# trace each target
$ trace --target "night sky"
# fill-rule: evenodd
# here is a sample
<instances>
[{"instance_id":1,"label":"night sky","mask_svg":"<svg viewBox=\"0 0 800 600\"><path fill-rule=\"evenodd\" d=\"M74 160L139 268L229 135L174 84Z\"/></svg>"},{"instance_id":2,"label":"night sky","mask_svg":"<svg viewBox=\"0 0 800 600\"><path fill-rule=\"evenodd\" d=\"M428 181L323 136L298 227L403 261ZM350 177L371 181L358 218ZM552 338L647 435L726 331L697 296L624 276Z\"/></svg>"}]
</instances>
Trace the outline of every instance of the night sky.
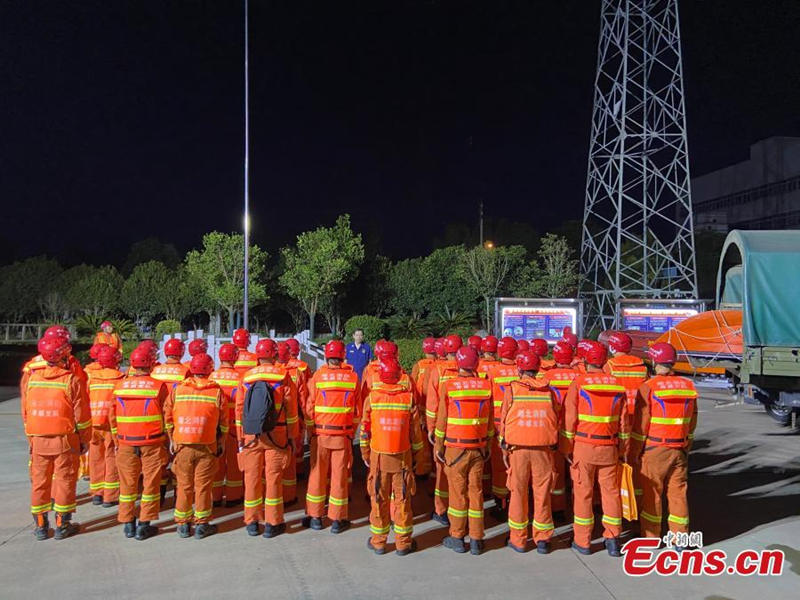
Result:
<instances>
[{"instance_id":1,"label":"night sky","mask_svg":"<svg viewBox=\"0 0 800 600\"><path fill-rule=\"evenodd\" d=\"M475 220L481 197L488 216L528 222L541 232L582 215L600 0L441 2L274 2L251 0L251 181L254 240L273 253L299 233L349 211L357 229L379 235L383 252L395 258L426 254L446 222ZM0 262L45 252L67 263L123 261L131 242L154 235L183 251L198 244L204 231L240 229L242 188L243 2L215 0L184 2L166 0L47 2L5 1L0 9L2 104L0 111L0 191L3 203ZM696 175L747 157L749 143L774 135L800 135L800 43L800 1L687 0L680 2L691 169Z\"/></svg>"}]
</instances>

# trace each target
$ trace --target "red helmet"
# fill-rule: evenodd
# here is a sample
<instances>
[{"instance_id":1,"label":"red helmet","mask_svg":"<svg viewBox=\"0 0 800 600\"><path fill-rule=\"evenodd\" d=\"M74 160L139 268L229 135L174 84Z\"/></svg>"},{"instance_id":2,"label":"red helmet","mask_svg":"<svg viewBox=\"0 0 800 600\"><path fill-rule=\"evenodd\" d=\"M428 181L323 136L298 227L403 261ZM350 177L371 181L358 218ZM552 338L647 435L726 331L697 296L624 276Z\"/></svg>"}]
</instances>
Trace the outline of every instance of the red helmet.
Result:
<instances>
[{"instance_id":1,"label":"red helmet","mask_svg":"<svg viewBox=\"0 0 800 600\"><path fill-rule=\"evenodd\" d=\"M290 350L288 344L284 341L282 341L277 343L277 357L280 362L287 362L291 357Z\"/></svg>"},{"instance_id":2,"label":"red helmet","mask_svg":"<svg viewBox=\"0 0 800 600\"><path fill-rule=\"evenodd\" d=\"M478 335L473 335L468 338L467 344L478 352L480 352L481 343L483 338Z\"/></svg>"},{"instance_id":3,"label":"red helmet","mask_svg":"<svg viewBox=\"0 0 800 600\"><path fill-rule=\"evenodd\" d=\"M513 359L517 353L518 347L516 340L510 336L506 336L499 340L497 347L497 352L500 358Z\"/></svg>"},{"instance_id":4,"label":"red helmet","mask_svg":"<svg viewBox=\"0 0 800 600\"><path fill-rule=\"evenodd\" d=\"M584 339L575 345L576 351L576 355L580 358L585 358L586 352L592 343L592 340Z\"/></svg>"},{"instance_id":5,"label":"red helmet","mask_svg":"<svg viewBox=\"0 0 800 600\"><path fill-rule=\"evenodd\" d=\"M435 346L436 342L435 338L431 337L426 337L422 343L422 349L425 354L434 354L436 351Z\"/></svg>"},{"instance_id":6,"label":"red helmet","mask_svg":"<svg viewBox=\"0 0 800 600\"><path fill-rule=\"evenodd\" d=\"M473 370L478 367L479 355L473 348L466 346L458 349L456 353L456 361L459 369Z\"/></svg>"},{"instance_id":7,"label":"red helmet","mask_svg":"<svg viewBox=\"0 0 800 600\"><path fill-rule=\"evenodd\" d=\"M492 335L489 335L482 339L480 350L484 353L493 353L497 352L498 342L498 338Z\"/></svg>"},{"instance_id":8,"label":"red helmet","mask_svg":"<svg viewBox=\"0 0 800 600\"><path fill-rule=\"evenodd\" d=\"M387 359L383 360L379 363L379 377L381 382L388 384L392 384L396 383L400 380L402 373L402 369L398 361L393 357L387 357Z\"/></svg>"},{"instance_id":9,"label":"red helmet","mask_svg":"<svg viewBox=\"0 0 800 600\"><path fill-rule=\"evenodd\" d=\"M119 351L107 345L103 345L98 352L96 359L101 366L105 368L117 368L122 360L122 356Z\"/></svg>"},{"instance_id":10,"label":"red helmet","mask_svg":"<svg viewBox=\"0 0 800 600\"><path fill-rule=\"evenodd\" d=\"M193 356L190 365L190 370L192 374L207 375L211 374L214 369L214 362L212 357L206 353L198 353Z\"/></svg>"},{"instance_id":11,"label":"red helmet","mask_svg":"<svg viewBox=\"0 0 800 600\"><path fill-rule=\"evenodd\" d=\"M43 335L44 338L59 338L66 339L67 343L71 341L71 335L68 329L63 325L55 325L46 329Z\"/></svg>"},{"instance_id":12,"label":"red helmet","mask_svg":"<svg viewBox=\"0 0 800 600\"><path fill-rule=\"evenodd\" d=\"M658 364L673 365L677 360L677 354L675 349L671 344L664 342L659 342L650 347L648 353L654 364Z\"/></svg>"},{"instance_id":13,"label":"red helmet","mask_svg":"<svg viewBox=\"0 0 800 600\"><path fill-rule=\"evenodd\" d=\"M67 357L70 352L70 347L68 341L61 337L43 337L38 341L37 348L39 353L46 362L51 363L58 363Z\"/></svg>"},{"instance_id":14,"label":"red helmet","mask_svg":"<svg viewBox=\"0 0 800 600\"><path fill-rule=\"evenodd\" d=\"M293 357L297 358L300 353L300 346L299 341L294 338L289 338L286 342L289 348L290 353Z\"/></svg>"},{"instance_id":15,"label":"red helmet","mask_svg":"<svg viewBox=\"0 0 800 600\"><path fill-rule=\"evenodd\" d=\"M538 371L540 367L540 359L533 349L529 349L529 350L518 353L515 360L517 367L522 371Z\"/></svg>"},{"instance_id":16,"label":"red helmet","mask_svg":"<svg viewBox=\"0 0 800 600\"><path fill-rule=\"evenodd\" d=\"M375 353L379 360L383 360L392 357L396 358L398 355L398 348L396 342L385 340L381 340L376 344Z\"/></svg>"},{"instance_id":17,"label":"red helmet","mask_svg":"<svg viewBox=\"0 0 800 600\"><path fill-rule=\"evenodd\" d=\"M624 332L614 331L608 336L608 346L611 351L617 353L628 353L632 348L633 343L631 337Z\"/></svg>"},{"instance_id":18,"label":"red helmet","mask_svg":"<svg viewBox=\"0 0 800 600\"><path fill-rule=\"evenodd\" d=\"M89 357L93 359L93 360L97 360L99 351L104 347L108 346L105 344L93 344L89 350Z\"/></svg>"},{"instance_id":19,"label":"red helmet","mask_svg":"<svg viewBox=\"0 0 800 600\"><path fill-rule=\"evenodd\" d=\"M106 320L104 320L100 325L100 327L101 329L107 327L113 327L113 325L110 321Z\"/></svg>"},{"instance_id":20,"label":"red helmet","mask_svg":"<svg viewBox=\"0 0 800 600\"><path fill-rule=\"evenodd\" d=\"M574 349L570 344L563 340L561 340L555 344L552 351L555 361L559 364L570 364L574 357Z\"/></svg>"},{"instance_id":21,"label":"red helmet","mask_svg":"<svg viewBox=\"0 0 800 600\"><path fill-rule=\"evenodd\" d=\"M454 334L450 334L444 338L444 351L448 354L456 353L463 345L463 341L461 337Z\"/></svg>"},{"instance_id":22,"label":"red helmet","mask_svg":"<svg viewBox=\"0 0 800 600\"><path fill-rule=\"evenodd\" d=\"M549 352L549 346L547 341L543 338L536 338L531 341L531 347L533 350L540 358L546 356Z\"/></svg>"},{"instance_id":23,"label":"red helmet","mask_svg":"<svg viewBox=\"0 0 800 600\"><path fill-rule=\"evenodd\" d=\"M130 357L130 365L134 368L150 368L155 360L152 355L146 347L139 346L132 351Z\"/></svg>"},{"instance_id":24,"label":"red helmet","mask_svg":"<svg viewBox=\"0 0 800 600\"><path fill-rule=\"evenodd\" d=\"M239 349L234 344L230 343L226 343L221 345L218 352L219 360L226 362L234 362L238 359Z\"/></svg>"},{"instance_id":25,"label":"red helmet","mask_svg":"<svg viewBox=\"0 0 800 600\"><path fill-rule=\"evenodd\" d=\"M565 331L562 337L562 341L566 342L568 344L574 349L576 349L579 343L577 335L576 335L570 331L569 332Z\"/></svg>"},{"instance_id":26,"label":"red helmet","mask_svg":"<svg viewBox=\"0 0 800 600\"><path fill-rule=\"evenodd\" d=\"M340 340L331 340L326 344L324 349L325 359L339 359L343 360L345 357L345 347L344 343Z\"/></svg>"},{"instance_id":27,"label":"red helmet","mask_svg":"<svg viewBox=\"0 0 800 600\"><path fill-rule=\"evenodd\" d=\"M585 353L585 359L587 364L600 367L606 362L608 353L607 349L602 343L595 341L589 341Z\"/></svg>"},{"instance_id":28,"label":"red helmet","mask_svg":"<svg viewBox=\"0 0 800 600\"><path fill-rule=\"evenodd\" d=\"M179 339L175 338L171 338L165 342L163 350L164 350L164 355L168 357L182 357L185 350L185 346L183 341Z\"/></svg>"},{"instance_id":29,"label":"red helmet","mask_svg":"<svg viewBox=\"0 0 800 600\"><path fill-rule=\"evenodd\" d=\"M444 338L437 338L435 341L434 347L437 355L441 358L445 358L447 354L444 345Z\"/></svg>"},{"instance_id":30,"label":"red helmet","mask_svg":"<svg viewBox=\"0 0 800 600\"><path fill-rule=\"evenodd\" d=\"M158 346L153 340L148 338L141 341L137 347L141 348L151 354L154 360L157 356L159 351ZM181 355L184 353L181 351Z\"/></svg>"},{"instance_id":31,"label":"red helmet","mask_svg":"<svg viewBox=\"0 0 800 600\"><path fill-rule=\"evenodd\" d=\"M255 352L258 358L275 358L277 355L277 345L273 339L265 338L258 341L256 345Z\"/></svg>"},{"instance_id":32,"label":"red helmet","mask_svg":"<svg viewBox=\"0 0 800 600\"><path fill-rule=\"evenodd\" d=\"M526 351L530 349L530 345L529 342L523 339L519 339L521 340L517 340L517 353Z\"/></svg>"},{"instance_id":33,"label":"red helmet","mask_svg":"<svg viewBox=\"0 0 800 600\"><path fill-rule=\"evenodd\" d=\"M250 335L248 330L242 328L235 330L232 337L232 341L237 347L245 349L249 346L250 342Z\"/></svg>"},{"instance_id":34,"label":"red helmet","mask_svg":"<svg viewBox=\"0 0 800 600\"><path fill-rule=\"evenodd\" d=\"M208 349L207 342L201 338L197 338L188 343L188 351L190 356L195 356L196 354L207 353Z\"/></svg>"}]
</instances>

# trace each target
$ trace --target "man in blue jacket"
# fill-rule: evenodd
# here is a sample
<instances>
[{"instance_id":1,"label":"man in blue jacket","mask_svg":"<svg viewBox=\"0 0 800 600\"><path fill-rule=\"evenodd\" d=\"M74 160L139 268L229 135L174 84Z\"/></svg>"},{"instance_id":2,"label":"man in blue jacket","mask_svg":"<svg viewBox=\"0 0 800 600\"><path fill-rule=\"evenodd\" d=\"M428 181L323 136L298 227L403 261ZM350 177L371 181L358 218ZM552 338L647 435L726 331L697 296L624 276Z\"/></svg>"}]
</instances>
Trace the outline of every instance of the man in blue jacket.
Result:
<instances>
[{"instance_id":1,"label":"man in blue jacket","mask_svg":"<svg viewBox=\"0 0 800 600\"><path fill-rule=\"evenodd\" d=\"M360 380L365 367L373 358L372 348L364 340L364 331L361 329L356 329L353 333L353 342L349 343L346 348L346 361L358 375Z\"/></svg>"}]
</instances>

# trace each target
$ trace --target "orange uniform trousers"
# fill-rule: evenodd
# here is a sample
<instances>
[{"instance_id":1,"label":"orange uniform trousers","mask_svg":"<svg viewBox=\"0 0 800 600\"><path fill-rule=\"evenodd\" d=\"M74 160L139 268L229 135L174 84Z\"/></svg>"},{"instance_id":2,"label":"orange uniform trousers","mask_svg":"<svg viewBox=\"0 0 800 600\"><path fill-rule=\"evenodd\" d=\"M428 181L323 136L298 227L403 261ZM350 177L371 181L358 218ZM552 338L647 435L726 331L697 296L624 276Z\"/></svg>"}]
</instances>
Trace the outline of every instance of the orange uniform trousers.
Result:
<instances>
[{"instance_id":1,"label":"orange uniform trousers","mask_svg":"<svg viewBox=\"0 0 800 600\"><path fill-rule=\"evenodd\" d=\"M555 479L551 493L551 503L552 511L556 512L565 510L567 506L566 485L566 460L562 454L555 452L553 456L555 475Z\"/></svg>"},{"instance_id":2,"label":"orange uniform trousers","mask_svg":"<svg viewBox=\"0 0 800 600\"><path fill-rule=\"evenodd\" d=\"M31 511L34 515L46 513L52 509L57 513L65 514L74 512L76 508L76 489L78 466L77 458L80 454L80 440L76 434L60 436L33 436L29 438L31 453Z\"/></svg>"},{"instance_id":3,"label":"orange uniform trousers","mask_svg":"<svg viewBox=\"0 0 800 600\"><path fill-rule=\"evenodd\" d=\"M447 513L449 501L449 486L445 466L436 460L435 464L434 511L441 516Z\"/></svg>"},{"instance_id":4,"label":"orange uniform trousers","mask_svg":"<svg viewBox=\"0 0 800 600\"><path fill-rule=\"evenodd\" d=\"M524 548L528 538L529 526L533 525L533 542L549 541L554 531L551 506L551 498L554 476L554 451L547 447L534 447L526 448L516 447L509 454L508 484L510 491L508 520L511 543L519 548ZM534 503L533 522L529 522L529 508L528 499L531 489Z\"/></svg>"},{"instance_id":5,"label":"orange uniform trousers","mask_svg":"<svg viewBox=\"0 0 800 600\"><path fill-rule=\"evenodd\" d=\"M89 448L90 494L102 496L105 503L118 502L120 486L116 462L116 454L113 437L110 430L94 428Z\"/></svg>"},{"instance_id":6,"label":"orange uniform trousers","mask_svg":"<svg viewBox=\"0 0 800 600\"><path fill-rule=\"evenodd\" d=\"M292 461L290 446L280 448L272 443L266 436L258 436L251 446L243 448L239 455L244 475L244 520L246 524L263 521L271 525L278 525L284 522L284 505L282 485L283 472L287 464Z\"/></svg>"},{"instance_id":7,"label":"orange uniform trousers","mask_svg":"<svg viewBox=\"0 0 800 600\"><path fill-rule=\"evenodd\" d=\"M396 548L403 550L411 547L413 530L413 511L411 505L411 498L416 492L416 485L413 471L411 469L411 457L409 452L404 455L384 455L377 453L372 453L367 481L367 491L371 501L370 524L371 538L370 542L375 549L384 548L393 522Z\"/></svg>"},{"instance_id":8,"label":"orange uniform trousers","mask_svg":"<svg viewBox=\"0 0 800 600\"><path fill-rule=\"evenodd\" d=\"M491 473L490 477L491 487L491 495L496 498L500 499L500 504L503 508L508 501L509 491L507 484L507 475L502 456L502 451L499 445L498 439L496 436L491 443ZM488 479L488 473L484 472L484 481ZM495 423L495 427L499 430L499 423Z\"/></svg>"},{"instance_id":9,"label":"orange uniform trousers","mask_svg":"<svg viewBox=\"0 0 800 600\"><path fill-rule=\"evenodd\" d=\"M643 492L639 509L641 535L645 537L660 537L663 517L662 496L666 492L668 510L667 522L670 532L688 532L689 512L687 497L688 477L688 456L686 451L682 449L656 446L646 448L641 461L641 480Z\"/></svg>"},{"instance_id":10,"label":"orange uniform trousers","mask_svg":"<svg viewBox=\"0 0 800 600\"><path fill-rule=\"evenodd\" d=\"M297 462L296 453L292 456L290 456L286 466L283 471L282 476L282 497L285 505L286 504L296 501L297 497ZM295 444L297 444L299 440L295 439Z\"/></svg>"},{"instance_id":11,"label":"orange uniform trousers","mask_svg":"<svg viewBox=\"0 0 800 600\"><path fill-rule=\"evenodd\" d=\"M471 540L482 540L484 536L484 523L482 477L484 469L484 453L478 449L470 449L451 447L446 447L444 455L446 464L445 469L449 486L449 505L447 511L450 522L450 536L461 539L468 533Z\"/></svg>"},{"instance_id":12,"label":"orange uniform trousers","mask_svg":"<svg viewBox=\"0 0 800 600\"><path fill-rule=\"evenodd\" d=\"M328 504L328 517L332 520L348 520L349 488L352 465L352 440L346 436L334 436L318 435L311 438L311 451L310 470L306 500L306 512L308 516L320 518L324 515L324 506L327 494ZM330 487L328 493L328 477L330 477Z\"/></svg>"},{"instance_id":13,"label":"orange uniform trousers","mask_svg":"<svg viewBox=\"0 0 800 600\"><path fill-rule=\"evenodd\" d=\"M573 486L573 520L574 542L583 547L590 547L594 525L593 496L595 482L599 487L603 513L602 522L604 527L603 538L617 538L621 531L622 515L618 455L616 446L597 446L579 441L574 443L573 462L570 470Z\"/></svg>"},{"instance_id":14,"label":"orange uniform trousers","mask_svg":"<svg viewBox=\"0 0 800 600\"><path fill-rule=\"evenodd\" d=\"M218 458L215 454L215 445L179 445L173 459L172 469L176 479L176 497L174 515L176 523L187 523L193 520L195 524L206 523L212 518L212 489L214 476L218 465Z\"/></svg>"},{"instance_id":15,"label":"orange uniform trousers","mask_svg":"<svg viewBox=\"0 0 800 600\"><path fill-rule=\"evenodd\" d=\"M239 501L243 496L243 475L238 463L238 446L235 434L227 434L224 438L225 447L224 452L218 459L216 472L213 483L212 497L213 501L221 501L223 497L228 501Z\"/></svg>"},{"instance_id":16,"label":"orange uniform trousers","mask_svg":"<svg viewBox=\"0 0 800 600\"><path fill-rule=\"evenodd\" d=\"M116 453L116 459L120 485L118 520L122 523L132 522L136 517L135 504L138 497L139 480L142 476L142 487L139 517L141 521L153 521L159 519L160 505L160 484L166 451L164 445L160 442L154 445L140 446L133 446L120 444Z\"/></svg>"}]
</instances>

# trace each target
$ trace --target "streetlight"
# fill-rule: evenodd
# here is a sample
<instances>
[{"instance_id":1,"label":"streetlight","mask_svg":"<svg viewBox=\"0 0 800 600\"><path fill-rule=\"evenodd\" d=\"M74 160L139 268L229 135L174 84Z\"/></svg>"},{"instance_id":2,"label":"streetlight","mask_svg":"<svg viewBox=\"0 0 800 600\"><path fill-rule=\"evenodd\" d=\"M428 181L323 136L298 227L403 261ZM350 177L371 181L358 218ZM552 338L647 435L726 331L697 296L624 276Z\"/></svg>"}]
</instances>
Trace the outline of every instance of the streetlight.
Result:
<instances>
[{"instance_id":1,"label":"streetlight","mask_svg":"<svg viewBox=\"0 0 800 600\"><path fill-rule=\"evenodd\" d=\"M250 228L249 205L249 23L248 19L249 7L249 0L244 0L244 7L244 111L245 115L244 128L244 218L243 226L244 240L244 273L243 312L243 328L248 329L249 295L249 240Z\"/></svg>"},{"instance_id":2,"label":"streetlight","mask_svg":"<svg viewBox=\"0 0 800 600\"><path fill-rule=\"evenodd\" d=\"M494 248L494 243L490 240L488 240L484 242L484 248L488 249L490 250Z\"/></svg>"}]
</instances>

